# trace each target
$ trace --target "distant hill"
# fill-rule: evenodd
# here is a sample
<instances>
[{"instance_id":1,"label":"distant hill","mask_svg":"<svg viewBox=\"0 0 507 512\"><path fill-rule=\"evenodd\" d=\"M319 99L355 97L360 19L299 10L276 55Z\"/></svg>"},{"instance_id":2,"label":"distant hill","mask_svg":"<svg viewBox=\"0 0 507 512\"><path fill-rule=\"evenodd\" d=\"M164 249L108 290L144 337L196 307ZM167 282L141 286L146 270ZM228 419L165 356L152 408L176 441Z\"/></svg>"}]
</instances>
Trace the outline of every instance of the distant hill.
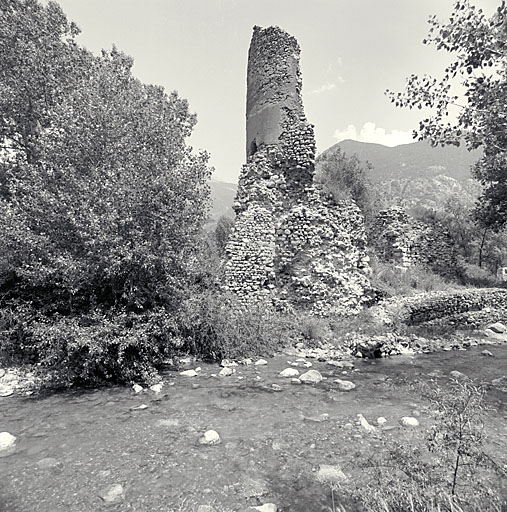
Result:
<instances>
[{"instance_id":1,"label":"distant hill","mask_svg":"<svg viewBox=\"0 0 507 512\"><path fill-rule=\"evenodd\" d=\"M234 212L232 208L237 188L237 184L218 181L210 181L211 190L212 204L210 214L211 220L213 223L217 221L220 216L224 215L234 218Z\"/></svg>"},{"instance_id":2,"label":"distant hill","mask_svg":"<svg viewBox=\"0 0 507 512\"><path fill-rule=\"evenodd\" d=\"M432 148L427 142L418 142L392 147L375 144L346 140L329 147L324 153L331 152L339 148L349 156L356 154L361 161L368 161L374 166L369 179L378 186L377 191L391 204L402 204L409 208L421 206L428 208L438 208L449 198L455 196L463 198L472 203L479 194L480 186L471 176L470 168L481 155L480 151L469 152L463 147L448 146ZM215 181L211 181L211 191L213 204L210 214L210 224L212 225L223 215L234 217L233 204L238 184Z\"/></svg>"},{"instance_id":3,"label":"distant hill","mask_svg":"<svg viewBox=\"0 0 507 512\"><path fill-rule=\"evenodd\" d=\"M356 154L361 161L369 161L374 168L370 176L371 182L376 183L394 179L431 178L441 174L455 179L461 183L471 178L470 168L480 157L480 151L469 152L463 147L448 146L442 147L433 147L428 143L423 141L391 147L384 146L379 144L361 142L350 140L346 140L329 147L324 153L330 152L339 148L349 156Z\"/></svg>"}]
</instances>

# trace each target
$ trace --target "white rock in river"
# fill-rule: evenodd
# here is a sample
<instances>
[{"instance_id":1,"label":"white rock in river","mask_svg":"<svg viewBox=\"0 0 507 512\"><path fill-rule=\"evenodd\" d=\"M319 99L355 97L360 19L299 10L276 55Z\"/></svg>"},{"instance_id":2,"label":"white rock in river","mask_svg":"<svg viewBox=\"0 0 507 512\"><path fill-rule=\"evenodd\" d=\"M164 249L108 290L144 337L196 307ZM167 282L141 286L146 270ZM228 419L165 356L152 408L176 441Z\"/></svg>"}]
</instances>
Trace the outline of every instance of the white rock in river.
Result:
<instances>
[{"instance_id":1,"label":"white rock in river","mask_svg":"<svg viewBox=\"0 0 507 512\"><path fill-rule=\"evenodd\" d=\"M15 450L16 437L8 432L0 432L0 457L10 455Z\"/></svg>"},{"instance_id":2,"label":"white rock in river","mask_svg":"<svg viewBox=\"0 0 507 512\"><path fill-rule=\"evenodd\" d=\"M12 387L8 385L0 384L0 397L7 397L13 394L14 390L13 387Z\"/></svg>"},{"instance_id":3,"label":"white rock in river","mask_svg":"<svg viewBox=\"0 0 507 512\"><path fill-rule=\"evenodd\" d=\"M124 494L124 487L120 484L115 484L103 490L99 495L102 500L107 503L118 503L124 500L125 495Z\"/></svg>"},{"instance_id":4,"label":"white rock in river","mask_svg":"<svg viewBox=\"0 0 507 512\"><path fill-rule=\"evenodd\" d=\"M333 465L321 464L318 471L316 475L317 478L320 482L329 484L340 483L347 479L347 477L338 465Z\"/></svg>"},{"instance_id":5,"label":"white rock in river","mask_svg":"<svg viewBox=\"0 0 507 512\"><path fill-rule=\"evenodd\" d=\"M132 388L136 394L143 391L143 387L136 383L132 386Z\"/></svg>"},{"instance_id":6,"label":"white rock in river","mask_svg":"<svg viewBox=\"0 0 507 512\"><path fill-rule=\"evenodd\" d=\"M219 434L214 430L207 430L199 439L199 444L208 445L215 445L220 443L221 442Z\"/></svg>"},{"instance_id":7,"label":"white rock in river","mask_svg":"<svg viewBox=\"0 0 507 512\"><path fill-rule=\"evenodd\" d=\"M229 376L233 374L234 372L234 370L232 368L228 367L224 367L219 373L218 375L223 377L225 376Z\"/></svg>"},{"instance_id":8,"label":"white rock in river","mask_svg":"<svg viewBox=\"0 0 507 512\"><path fill-rule=\"evenodd\" d=\"M499 334L507 332L507 328L504 324L500 322L496 322L488 326L487 328L491 330L495 333L499 333Z\"/></svg>"},{"instance_id":9,"label":"white rock in river","mask_svg":"<svg viewBox=\"0 0 507 512\"><path fill-rule=\"evenodd\" d=\"M380 426L382 426L386 424L387 423L387 419L384 417L380 417L378 418L377 419L377 424Z\"/></svg>"},{"instance_id":10,"label":"white rock in river","mask_svg":"<svg viewBox=\"0 0 507 512\"><path fill-rule=\"evenodd\" d=\"M400 420L400 424L405 427L415 427L419 426L419 422L417 418L411 417L402 417Z\"/></svg>"},{"instance_id":11,"label":"white rock in river","mask_svg":"<svg viewBox=\"0 0 507 512\"><path fill-rule=\"evenodd\" d=\"M198 375L198 374L195 370L191 369L189 370L187 370L180 372L180 375L190 377L194 377Z\"/></svg>"},{"instance_id":12,"label":"white rock in river","mask_svg":"<svg viewBox=\"0 0 507 512\"><path fill-rule=\"evenodd\" d=\"M494 357L493 353L488 350L483 350L481 353L482 356L493 357Z\"/></svg>"},{"instance_id":13,"label":"white rock in river","mask_svg":"<svg viewBox=\"0 0 507 512\"><path fill-rule=\"evenodd\" d=\"M282 371L281 371L279 375L282 377L295 377L299 376L299 372L297 369L293 368L287 368Z\"/></svg>"},{"instance_id":14,"label":"white rock in river","mask_svg":"<svg viewBox=\"0 0 507 512\"><path fill-rule=\"evenodd\" d=\"M255 510L261 512L277 512L278 510L277 506L275 504L271 503L267 503L260 506L251 507L251 510Z\"/></svg>"},{"instance_id":15,"label":"white rock in river","mask_svg":"<svg viewBox=\"0 0 507 512\"><path fill-rule=\"evenodd\" d=\"M162 389L163 385L160 383L150 386L150 390L155 392L156 393L160 393Z\"/></svg>"},{"instance_id":16,"label":"white rock in river","mask_svg":"<svg viewBox=\"0 0 507 512\"><path fill-rule=\"evenodd\" d=\"M337 386L340 391L350 391L356 388L356 386L353 382L345 380L337 379L333 381L339 386Z\"/></svg>"},{"instance_id":17,"label":"white rock in river","mask_svg":"<svg viewBox=\"0 0 507 512\"><path fill-rule=\"evenodd\" d=\"M365 417L360 413L357 415L361 426L368 432L371 433L376 431L377 429L373 425L369 424Z\"/></svg>"},{"instance_id":18,"label":"white rock in river","mask_svg":"<svg viewBox=\"0 0 507 512\"><path fill-rule=\"evenodd\" d=\"M259 359L259 360L255 362L256 367L257 366L262 365L266 365L268 364L266 360L264 359Z\"/></svg>"},{"instance_id":19,"label":"white rock in river","mask_svg":"<svg viewBox=\"0 0 507 512\"><path fill-rule=\"evenodd\" d=\"M310 370L303 374L299 377L300 381L306 384L313 384L320 383L323 379L321 373L316 370Z\"/></svg>"}]
</instances>

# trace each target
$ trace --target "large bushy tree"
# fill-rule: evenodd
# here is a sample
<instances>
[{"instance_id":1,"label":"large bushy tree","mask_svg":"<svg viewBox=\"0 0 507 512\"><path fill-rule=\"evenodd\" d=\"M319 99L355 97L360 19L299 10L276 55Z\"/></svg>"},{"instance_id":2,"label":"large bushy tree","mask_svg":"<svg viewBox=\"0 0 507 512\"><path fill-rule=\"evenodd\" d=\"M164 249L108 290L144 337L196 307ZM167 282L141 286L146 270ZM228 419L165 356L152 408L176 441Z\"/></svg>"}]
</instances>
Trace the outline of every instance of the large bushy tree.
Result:
<instances>
[{"instance_id":1,"label":"large bushy tree","mask_svg":"<svg viewBox=\"0 0 507 512\"><path fill-rule=\"evenodd\" d=\"M5 93L0 101L0 131L5 150L1 167L3 190L0 208L1 239L0 250L23 289L43 291L67 300L69 307L78 299L83 307L100 301L108 305L121 303L129 308L145 308L163 302L185 287L185 263L204 217L208 193L206 182L209 177L206 154L194 155L185 142L197 120L177 93L167 95L161 87L141 84L131 73L132 59L115 49L96 57L74 43L77 27L68 23L59 7L53 2L44 7L34 0L2 0L0 87Z\"/></svg>"},{"instance_id":2,"label":"large bushy tree","mask_svg":"<svg viewBox=\"0 0 507 512\"><path fill-rule=\"evenodd\" d=\"M0 0L0 290L0 356L27 343L35 346L39 361L66 373L65 380L89 382L98 379L128 380L147 372L169 343L178 343L174 318L191 281L190 265L207 211L210 171L207 153L194 153L186 142L197 120L189 110L188 103L175 92L167 94L162 87L143 84L132 75L132 59L116 49L97 56L76 44L77 27L68 21L56 2L43 5L36 0Z\"/></svg>"},{"instance_id":3,"label":"large bushy tree","mask_svg":"<svg viewBox=\"0 0 507 512\"><path fill-rule=\"evenodd\" d=\"M469 0L457 0L448 22L440 22L434 16L430 20L430 32L424 43L435 45L437 49L449 52L454 58L440 79L429 76L410 76L405 89L401 94L390 93L392 101L397 105L413 108L430 108L431 116L421 121L416 135L421 139L428 139L434 144L466 144L469 149L483 148L483 155L475 167L475 174L484 186L483 194L478 204L477 215L485 225L498 229L507 224L507 10L505 2L501 3L493 16L489 17L481 10L470 4Z\"/></svg>"}]
</instances>

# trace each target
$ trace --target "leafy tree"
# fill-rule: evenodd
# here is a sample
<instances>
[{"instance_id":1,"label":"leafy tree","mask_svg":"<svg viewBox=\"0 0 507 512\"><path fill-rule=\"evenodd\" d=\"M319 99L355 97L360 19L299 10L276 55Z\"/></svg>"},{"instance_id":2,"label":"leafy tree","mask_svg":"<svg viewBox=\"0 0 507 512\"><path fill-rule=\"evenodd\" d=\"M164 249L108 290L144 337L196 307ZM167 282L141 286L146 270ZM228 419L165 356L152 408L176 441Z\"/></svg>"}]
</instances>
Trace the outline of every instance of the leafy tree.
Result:
<instances>
[{"instance_id":1,"label":"leafy tree","mask_svg":"<svg viewBox=\"0 0 507 512\"><path fill-rule=\"evenodd\" d=\"M0 353L5 340L37 343L42 362L75 368L69 373L84 381L108 377L120 379L117 366L119 358L128 366L122 377L129 380L136 372L149 373L150 356L159 357L159 343L166 343L175 331L174 313L187 293L192 261L207 211L210 172L205 151L197 154L185 143L197 120L186 102L175 92L167 95L162 87L143 84L132 75L132 59L114 48L96 57L73 40L78 31L54 2L44 7L35 0L0 0L0 147L0 285L3 292L0 306L15 312L28 303L32 312L22 318L10 317L6 330L0 329ZM75 371L88 357L90 373ZM138 337L134 331L149 333Z\"/></svg>"},{"instance_id":2,"label":"leafy tree","mask_svg":"<svg viewBox=\"0 0 507 512\"><path fill-rule=\"evenodd\" d=\"M361 210L367 221L372 219L374 208L374 202L368 177L368 172L372 170L372 165L368 162L362 163L355 154L349 157L338 147L332 151L328 151L318 156L316 163L317 174L315 179L322 184L324 192L331 195L335 201L346 199L353 199Z\"/></svg>"},{"instance_id":3,"label":"leafy tree","mask_svg":"<svg viewBox=\"0 0 507 512\"><path fill-rule=\"evenodd\" d=\"M434 144L459 144L464 142L469 149L483 148L483 155L474 168L475 175L485 188L477 206L477 217L485 224L499 230L507 221L507 20L507 9L504 1L492 17L487 17L481 9L477 9L466 0L457 0L448 23L440 22L434 16L430 20L430 32L424 44L434 44L438 50L443 50L453 54L454 60L445 69L441 80L430 76L410 76L403 93L389 93L392 101L398 106L423 109L428 107L433 115L421 121L416 134L420 140L428 139Z\"/></svg>"}]
</instances>

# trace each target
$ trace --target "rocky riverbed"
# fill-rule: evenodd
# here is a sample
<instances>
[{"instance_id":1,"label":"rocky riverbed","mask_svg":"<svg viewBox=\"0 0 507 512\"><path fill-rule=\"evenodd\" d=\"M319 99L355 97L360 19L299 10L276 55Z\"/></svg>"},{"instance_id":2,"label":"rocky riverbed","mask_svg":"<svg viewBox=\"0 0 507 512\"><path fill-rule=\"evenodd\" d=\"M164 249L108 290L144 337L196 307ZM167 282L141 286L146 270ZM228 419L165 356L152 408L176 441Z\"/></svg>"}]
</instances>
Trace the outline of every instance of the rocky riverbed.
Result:
<instances>
[{"instance_id":1,"label":"rocky riverbed","mask_svg":"<svg viewBox=\"0 0 507 512\"><path fill-rule=\"evenodd\" d=\"M331 504L331 484L344 485L358 473L357 464L389 436L409 442L421 435L431 422L431 406L406 384L422 380L444 384L462 376L488 382L493 408L488 413L487 429L502 463L506 463L507 434L506 392L507 388L507 345L487 346L490 355L483 354L486 347L370 360L328 350L297 347L273 358L209 365L187 358L179 369L164 372L159 383L149 387L138 384L128 388L111 388L92 391L26 395L16 393L1 398L0 431L10 435L0 435L0 510L24 512L119 510L224 512L253 510L306 511L329 511Z\"/></svg>"}]
</instances>

